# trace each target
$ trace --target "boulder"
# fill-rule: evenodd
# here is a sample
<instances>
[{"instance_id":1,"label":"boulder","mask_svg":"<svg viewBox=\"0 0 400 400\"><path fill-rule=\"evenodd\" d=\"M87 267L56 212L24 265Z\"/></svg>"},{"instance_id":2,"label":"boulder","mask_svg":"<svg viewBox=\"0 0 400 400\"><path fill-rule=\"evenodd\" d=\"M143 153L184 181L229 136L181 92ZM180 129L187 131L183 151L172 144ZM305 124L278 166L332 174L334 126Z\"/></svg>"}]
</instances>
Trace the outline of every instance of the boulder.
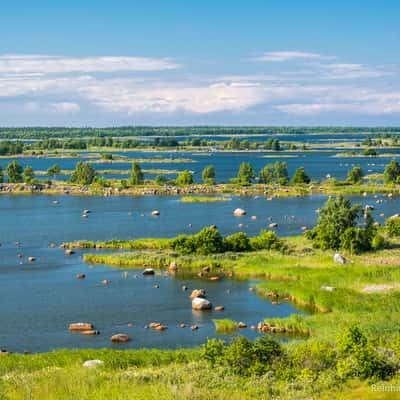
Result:
<instances>
[{"instance_id":1,"label":"boulder","mask_svg":"<svg viewBox=\"0 0 400 400\"><path fill-rule=\"evenodd\" d=\"M160 214L161 213L157 210L155 210L151 212L151 215L154 216L159 216Z\"/></svg>"},{"instance_id":2,"label":"boulder","mask_svg":"<svg viewBox=\"0 0 400 400\"><path fill-rule=\"evenodd\" d=\"M222 306L217 306L213 309L216 311L223 311L224 309L224 307Z\"/></svg>"},{"instance_id":3,"label":"boulder","mask_svg":"<svg viewBox=\"0 0 400 400\"><path fill-rule=\"evenodd\" d=\"M85 330L83 331L80 332L84 335L91 336L99 335L101 333L97 330Z\"/></svg>"},{"instance_id":4,"label":"boulder","mask_svg":"<svg viewBox=\"0 0 400 400\"><path fill-rule=\"evenodd\" d=\"M238 328L243 329L247 327L247 325L243 322L239 322L238 324Z\"/></svg>"},{"instance_id":5,"label":"boulder","mask_svg":"<svg viewBox=\"0 0 400 400\"><path fill-rule=\"evenodd\" d=\"M83 279L87 276L85 274L81 273L80 273L76 275L76 278L79 279Z\"/></svg>"},{"instance_id":6,"label":"boulder","mask_svg":"<svg viewBox=\"0 0 400 400\"><path fill-rule=\"evenodd\" d=\"M212 308L212 306L211 302L206 299L198 297L197 297L192 300L192 309L195 310L201 311L204 310L208 310Z\"/></svg>"},{"instance_id":7,"label":"boulder","mask_svg":"<svg viewBox=\"0 0 400 400\"><path fill-rule=\"evenodd\" d=\"M37 261L36 260L36 258L32 256L30 257L28 257L28 261L31 262Z\"/></svg>"},{"instance_id":8,"label":"boulder","mask_svg":"<svg viewBox=\"0 0 400 400\"><path fill-rule=\"evenodd\" d=\"M246 211L240 208L236 208L233 213L235 217L236 216L242 216L246 215Z\"/></svg>"},{"instance_id":9,"label":"boulder","mask_svg":"<svg viewBox=\"0 0 400 400\"><path fill-rule=\"evenodd\" d=\"M145 268L147 269L143 270L142 275L154 275L155 273L154 269L150 268Z\"/></svg>"},{"instance_id":10,"label":"boulder","mask_svg":"<svg viewBox=\"0 0 400 400\"><path fill-rule=\"evenodd\" d=\"M191 294L190 297L191 299L200 298L204 298L206 293L204 289L194 289Z\"/></svg>"},{"instance_id":11,"label":"boulder","mask_svg":"<svg viewBox=\"0 0 400 400\"><path fill-rule=\"evenodd\" d=\"M66 249L65 252L66 255L71 255L75 253L72 249Z\"/></svg>"},{"instance_id":12,"label":"boulder","mask_svg":"<svg viewBox=\"0 0 400 400\"><path fill-rule=\"evenodd\" d=\"M320 287L321 290L331 292L336 291L336 288L335 287L323 285L323 286Z\"/></svg>"},{"instance_id":13,"label":"boulder","mask_svg":"<svg viewBox=\"0 0 400 400\"><path fill-rule=\"evenodd\" d=\"M80 322L78 323L71 323L69 326L69 330L72 331L85 331L92 330L93 328L93 324L89 323L86 323Z\"/></svg>"},{"instance_id":14,"label":"boulder","mask_svg":"<svg viewBox=\"0 0 400 400\"><path fill-rule=\"evenodd\" d=\"M269 228L275 228L279 225L276 223L270 223L269 226Z\"/></svg>"},{"instance_id":15,"label":"boulder","mask_svg":"<svg viewBox=\"0 0 400 400\"><path fill-rule=\"evenodd\" d=\"M110 280L106 279L105 279L102 281L103 285L108 285L110 282Z\"/></svg>"},{"instance_id":16,"label":"boulder","mask_svg":"<svg viewBox=\"0 0 400 400\"><path fill-rule=\"evenodd\" d=\"M333 258L334 262L342 264L344 264L348 263L348 261L345 257L338 253L335 253Z\"/></svg>"},{"instance_id":17,"label":"boulder","mask_svg":"<svg viewBox=\"0 0 400 400\"><path fill-rule=\"evenodd\" d=\"M222 279L218 276L213 276L208 279L211 281L218 281Z\"/></svg>"},{"instance_id":18,"label":"boulder","mask_svg":"<svg viewBox=\"0 0 400 400\"><path fill-rule=\"evenodd\" d=\"M104 362L100 360L96 359L92 360L88 360L83 363L83 367L88 368L92 368L97 367L103 364L104 364Z\"/></svg>"},{"instance_id":19,"label":"boulder","mask_svg":"<svg viewBox=\"0 0 400 400\"><path fill-rule=\"evenodd\" d=\"M176 262L175 263L174 261L170 263L169 267L169 271L172 272L176 272L178 270L178 266Z\"/></svg>"},{"instance_id":20,"label":"boulder","mask_svg":"<svg viewBox=\"0 0 400 400\"><path fill-rule=\"evenodd\" d=\"M191 328L192 331L198 330L200 328L196 325L192 325Z\"/></svg>"},{"instance_id":21,"label":"boulder","mask_svg":"<svg viewBox=\"0 0 400 400\"><path fill-rule=\"evenodd\" d=\"M121 333L117 334L116 334L111 337L111 341L113 342L120 343L124 343L130 341L130 337L126 334Z\"/></svg>"}]
</instances>

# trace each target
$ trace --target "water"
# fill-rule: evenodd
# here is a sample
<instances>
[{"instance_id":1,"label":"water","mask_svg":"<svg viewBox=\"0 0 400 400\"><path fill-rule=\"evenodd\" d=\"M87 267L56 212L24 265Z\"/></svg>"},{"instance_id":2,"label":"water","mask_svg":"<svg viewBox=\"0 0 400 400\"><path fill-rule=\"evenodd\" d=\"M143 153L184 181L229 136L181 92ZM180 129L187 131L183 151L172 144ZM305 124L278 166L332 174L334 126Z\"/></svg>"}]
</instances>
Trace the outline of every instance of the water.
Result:
<instances>
[{"instance_id":1,"label":"water","mask_svg":"<svg viewBox=\"0 0 400 400\"><path fill-rule=\"evenodd\" d=\"M154 160L156 155L163 158L186 159L194 160L195 162L172 163L150 162L139 163L143 169L164 169L189 170L194 172L194 179L197 183L202 182L201 175L202 170L211 163L215 166L217 182L228 182L231 178L236 177L241 162L251 162L257 174L268 163L272 163L276 161L283 161L287 163L289 175L293 174L298 167L304 166L307 173L313 180L321 180L326 178L327 174L339 180L345 179L349 170L356 165L361 166L365 174L382 173L386 165L394 158L399 158L393 156L376 158L370 157L332 157L339 152L330 150L309 153L299 152L290 152L288 157L284 157L289 153L275 152L236 152L208 153L166 152L162 153L140 152L112 152L130 158ZM36 170L45 171L57 161L62 169L73 170L78 161L95 161L94 159L84 158L42 158L29 157L17 159L22 166L30 165ZM98 170L130 170L132 163L98 163L94 162L93 166ZM5 171L8 163L14 160L14 158L0 158L0 164ZM105 177L116 179L126 179L128 175L112 174ZM389 149L381 152L400 155L400 149ZM153 179L157 174L145 174L145 179ZM69 176L60 176L56 179L67 180ZM175 178L177 174L168 174L167 178ZM40 179L47 178L40 175Z\"/></svg>"},{"instance_id":2,"label":"water","mask_svg":"<svg viewBox=\"0 0 400 400\"><path fill-rule=\"evenodd\" d=\"M128 333L133 341L117 347L162 347L171 348L197 345L204 342L206 338L216 336L212 318L229 318L252 325L267 317L284 317L300 311L287 302L276 306L248 291L252 282L225 280L214 282L197 279L183 279L165 276L143 277L140 271L129 270L128 277L124 276L122 269L99 266L92 268L81 260L82 250L71 256L66 256L61 248L51 249L49 244L82 239L99 240L150 237L172 237L182 233L193 233L210 224L216 224L224 235L239 231L238 224L244 223L242 230L253 236L272 221L278 223L277 234L282 235L300 234L302 225L313 226L317 216L315 212L326 200L325 196L276 199L269 201L262 197L233 197L231 201L219 203L181 203L179 197L159 196L137 197L118 196L112 197L49 196L45 195L21 196L0 195L0 316L0 346L12 351L46 351L57 348L114 347L108 339L113 333ZM352 197L352 201L375 206L374 215L378 221L400 210L400 198L371 197ZM192 313L189 297L190 289L205 288L213 304L226 306L223 313L210 312ZM71 322L91 322L102 332L100 336L91 337L69 334L67 327ZM143 326L153 321L168 324L169 330L162 332L147 330ZM233 216L232 211L238 207L244 208L249 214L239 218ZM200 325L198 331L178 328L179 323ZM84 208L93 211L87 220L81 217ZM253 338L258 334L247 329L241 332ZM79 273L86 273L86 279L78 280L74 277ZM160 210L160 217L151 217L151 210ZM38 258L33 264L27 261L28 255ZM107 287L102 284L104 278L112 282ZM186 293L181 290L183 283L190 288ZM159 289L152 288L154 284L159 284ZM250 219L256 214L257 220ZM20 253L24 258L16 257Z\"/></svg>"}]
</instances>

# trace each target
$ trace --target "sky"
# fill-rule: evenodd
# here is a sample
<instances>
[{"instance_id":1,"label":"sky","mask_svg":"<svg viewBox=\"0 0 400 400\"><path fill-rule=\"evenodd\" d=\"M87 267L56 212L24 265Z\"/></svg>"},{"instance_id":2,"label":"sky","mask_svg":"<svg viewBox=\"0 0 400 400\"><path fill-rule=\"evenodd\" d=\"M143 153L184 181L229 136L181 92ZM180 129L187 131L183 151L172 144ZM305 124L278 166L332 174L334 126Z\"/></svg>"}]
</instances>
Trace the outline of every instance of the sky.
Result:
<instances>
[{"instance_id":1,"label":"sky","mask_svg":"<svg viewBox=\"0 0 400 400\"><path fill-rule=\"evenodd\" d=\"M0 6L0 126L100 126L143 125L276 125L400 126L400 0L337 0L333 1L293 0L140 0L67 0L12 0L2 0Z\"/></svg>"}]
</instances>

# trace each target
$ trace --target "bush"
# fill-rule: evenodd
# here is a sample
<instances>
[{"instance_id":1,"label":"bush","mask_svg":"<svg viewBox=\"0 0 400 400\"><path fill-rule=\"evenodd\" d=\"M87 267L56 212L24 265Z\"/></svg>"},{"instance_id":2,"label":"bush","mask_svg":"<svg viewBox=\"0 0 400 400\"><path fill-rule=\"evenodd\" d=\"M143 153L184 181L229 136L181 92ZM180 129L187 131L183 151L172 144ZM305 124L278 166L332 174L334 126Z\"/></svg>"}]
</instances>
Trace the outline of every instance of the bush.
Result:
<instances>
[{"instance_id":1,"label":"bush","mask_svg":"<svg viewBox=\"0 0 400 400\"><path fill-rule=\"evenodd\" d=\"M283 244L281 240L276 236L275 232L270 231L262 230L259 236L250 239L250 243L253 250L280 250L283 248Z\"/></svg>"},{"instance_id":2,"label":"bush","mask_svg":"<svg viewBox=\"0 0 400 400\"><path fill-rule=\"evenodd\" d=\"M171 247L175 250L179 252L180 254L185 255L192 254L196 252L196 244L193 236L184 235L180 235L174 239L171 243Z\"/></svg>"},{"instance_id":3,"label":"bush","mask_svg":"<svg viewBox=\"0 0 400 400\"><path fill-rule=\"evenodd\" d=\"M250 240L245 232L239 232L228 236L224 239L224 245L225 251L242 252L248 251L252 249L251 248Z\"/></svg>"},{"instance_id":4,"label":"bush","mask_svg":"<svg viewBox=\"0 0 400 400\"><path fill-rule=\"evenodd\" d=\"M390 236L394 236L396 237L400 236L400 217L396 217L391 217L386 220L386 229Z\"/></svg>"},{"instance_id":5,"label":"bush","mask_svg":"<svg viewBox=\"0 0 400 400\"><path fill-rule=\"evenodd\" d=\"M211 339L202 347L201 356L213 366L221 366L225 370L237 375L243 376L256 375L263 375L270 369L275 359L281 356L283 352L281 345L270 337L266 335L255 340L254 342L244 337L238 337L232 340L228 347L222 340Z\"/></svg>"},{"instance_id":6,"label":"bush","mask_svg":"<svg viewBox=\"0 0 400 400\"><path fill-rule=\"evenodd\" d=\"M367 339L357 326L351 326L345 330L343 334L338 338L337 343L339 358L337 365L337 371L339 376L343 378L354 377L368 378L375 377L382 379L388 378L390 376L394 373L394 367L391 365L381 356L377 352L371 345Z\"/></svg>"},{"instance_id":7,"label":"bush","mask_svg":"<svg viewBox=\"0 0 400 400\"><path fill-rule=\"evenodd\" d=\"M208 255L206 254L220 253L224 251L224 246L223 239L221 235L218 230L211 227L206 227L194 236L196 249L196 253L201 254Z\"/></svg>"},{"instance_id":8,"label":"bush","mask_svg":"<svg viewBox=\"0 0 400 400\"><path fill-rule=\"evenodd\" d=\"M93 166L86 162L81 161L76 164L75 169L70 178L71 182L76 183L82 185L88 185L92 183L96 175L96 171L93 167Z\"/></svg>"},{"instance_id":9,"label":"bush","mask_svg":"<svg viewBox=\"0 0 400 400\"><path fill-rule=\"evenodd\" d=\"M345 248L351 248L352 244L352 237L356 233L352 231L347 232L346 237L342 241L342 236L348 228L355 228L358 219L360 215L361 209L360 205L352 206L350 200L344 198L344 197L340 195L336 198L329 198L320 211L318 221L316 227L312 230L306 231L305 235L314 242L314 246L323 250L330 249L338 249L342 246Z\"/></svg>"},{"instance_id":10,"label":"bush","mask_svg":"<svg viewBox=\"0 0 400 400\"><path fill-rule=\"evenodd\" d=\"M372 245L371 242L372 241L368 230L360 228L351 227L347 229L340 237L341 242L340 247L345 250L349 251L350 253L357 254L362 252L371 250Z\"/></svg>"},{"instance_id":11,"label":"bush","mask_svg":"<svg viewBox=\"0 0 400 400\"><path fill-rule=\"evenodd\" d=\"M372 241L371 246L373 250L380 250L384 249L388 247L388 243L387 242L383 236L379 234L377 234L373 237Z\"/></svg>"}]
</instances>

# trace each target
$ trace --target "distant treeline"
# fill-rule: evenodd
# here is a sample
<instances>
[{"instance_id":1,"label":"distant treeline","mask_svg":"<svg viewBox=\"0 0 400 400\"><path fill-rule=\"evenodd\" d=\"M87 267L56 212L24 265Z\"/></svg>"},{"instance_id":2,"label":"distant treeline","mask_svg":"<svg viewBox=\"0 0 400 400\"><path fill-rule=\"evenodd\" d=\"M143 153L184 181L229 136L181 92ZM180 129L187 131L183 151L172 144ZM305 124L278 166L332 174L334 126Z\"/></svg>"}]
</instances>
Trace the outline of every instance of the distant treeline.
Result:
<instances>
[{"instance_id":1,"label":"distant treeline","mask_svg":"<svg viewBox=\"0 0 400 400\"><path fill-rule=\"evenodd\" d=\"M220 135L247 135L262 134L266 135L275 134L304 134L327 133L349 133L384 134L400 133L400 127L309 127L232 127L192 126L194 127L157 127L135 126L123 126L121 127L95 128L87 127L76 128L60 127L22 127L0 128L0 138L5 139L34 139L57 138L108 137L145 136L180 136L203 135L209 136Z\"/></svg>"}]
</instances>

